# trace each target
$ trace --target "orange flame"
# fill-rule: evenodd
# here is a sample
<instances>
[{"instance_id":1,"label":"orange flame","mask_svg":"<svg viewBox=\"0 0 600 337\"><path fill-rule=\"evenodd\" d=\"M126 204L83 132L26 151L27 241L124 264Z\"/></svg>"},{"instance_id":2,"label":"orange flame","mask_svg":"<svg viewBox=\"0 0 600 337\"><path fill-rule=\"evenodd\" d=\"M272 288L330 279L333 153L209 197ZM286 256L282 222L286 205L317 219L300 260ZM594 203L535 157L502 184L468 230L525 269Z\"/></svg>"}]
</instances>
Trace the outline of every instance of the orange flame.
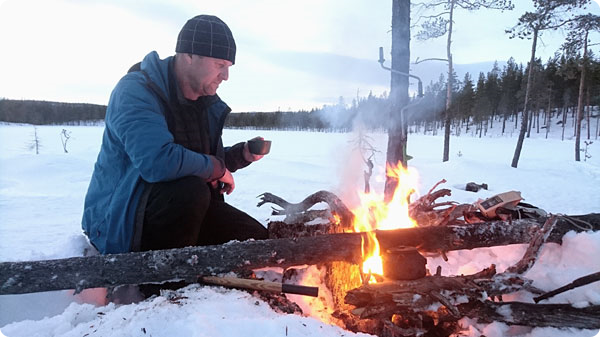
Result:
<instances>
[{"instance_id":1,"label":"orange flame","mask_svg":"<svg viewBox=\"0 0 600 337\"><path fill-rule=\"evenodd\" d=\"M414 168L404 169L401 164L394 167L388 166L386 172L387 176L396 178L399 182L391 200L389 203L384 203L382 195L359 193L361 205L353 210L354 216L354 222L353 224L355 232L366 232L366 246L364 238L361 247L362 251L363 263L362 272L366 275L370 275L369 283L376 283L376 279L372 274L383 275L383 263L381 257L379 244L374 231L378 229L384 230L415 227L417 224L409 215L409 198L417 190L418 180L418 174Z\"/></svg>"}]
</instances>

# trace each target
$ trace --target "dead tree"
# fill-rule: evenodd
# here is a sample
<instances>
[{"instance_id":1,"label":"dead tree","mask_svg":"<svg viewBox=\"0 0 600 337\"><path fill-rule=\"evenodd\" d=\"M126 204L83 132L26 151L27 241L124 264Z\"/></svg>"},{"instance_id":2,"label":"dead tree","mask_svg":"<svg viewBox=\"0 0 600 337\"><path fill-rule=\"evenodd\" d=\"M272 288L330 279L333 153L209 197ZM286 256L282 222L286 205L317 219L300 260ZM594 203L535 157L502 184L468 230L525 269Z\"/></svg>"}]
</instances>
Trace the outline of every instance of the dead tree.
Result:
<instances>
[{"instance_id":1,"label":"dead tree","mask_svg":"<svg viewBox=\"0 0 600 337\"><path fill-rule=\"evenodd\" d=\"M406 168L407 160L406 156L407 136L407 125L406 116L402 113L402 109L408 104L409 100L408 94L409 82L408 77L400 73L409 74L410 52L410 1L406 0L392 0L392 45L391 58L392 66L390 90L390 100L391 104L390 119L391 122L388 131L388 144L386 158L386 164L393 167L401 165ZM384 189L385 199L389 201L392 197L398 183L396 178L387 176Z\"/></svg>"}]
</instances>

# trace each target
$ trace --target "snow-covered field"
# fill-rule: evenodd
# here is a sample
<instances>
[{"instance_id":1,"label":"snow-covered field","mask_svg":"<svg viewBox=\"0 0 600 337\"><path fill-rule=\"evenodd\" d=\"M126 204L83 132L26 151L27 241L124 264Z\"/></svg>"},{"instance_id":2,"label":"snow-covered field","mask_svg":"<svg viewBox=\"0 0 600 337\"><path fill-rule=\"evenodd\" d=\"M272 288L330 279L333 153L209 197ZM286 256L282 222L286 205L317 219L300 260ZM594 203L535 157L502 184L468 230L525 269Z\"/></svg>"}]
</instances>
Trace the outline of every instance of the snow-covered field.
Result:
<instances>
[{"instance_id":1,"label":"snow-covered field","mask_svg":"<svg viewBox=\"0 0 600 337\"><path fill-rule=\"evenodd\" d=\"M215 287L190 286L177 292L181 299L169 300L165 295L130 305L104 304L102 290L92 290L76 296L69 291L0 296L0 335L15 336L319 336L348 336L354 334L326 323L326 313L319 310L322 304L295 297L310 316L286 315L273 312L265 303L246 292ZM41 145L38 156L29 147L33 139L34 125L2 124L0 128L0 262L63 258L82 255L87 242L79 229L84 197L101 141L103 126L36 126ZM441 163L443 136L410 134L408 153L415 158L408 163L419 171L421 193L425 193L444 177L448 182L441 186L452 190L451 201L471 202L510 190L520 190L526 201L553 213L576 214L600 212L600 140L589 146L590 158L585 162L575 162L572 129L567 128L565 141L560 141L560 130L556 126L549 140L533 133L525 142L518 169L510 168L517 137L499 136L496 128L481 139L465 134L451 139L450 162ZM273 141L271 153L262 160L234 174L237 188L227 201L267 224L271 211L267 205L257 209L257 196L264 192L271 192L295 203L314 192L324 189L338 194L351 206L356 200L355 192L362 189L362 173L365 167L355 150L357 134L278 131L224 130L224 144L231 144L260 135ZM537 263L526 275L540 288L548 290L561 286L577 278L600 270L600 233L571 233L564 238L564 245L546 244ZM521 244L507 247L448 253L449 262L431 258L427 264L431 271L441 264L444 274L473 273L495 262L499 272L519 260L526 247ZM468 336L596 336L598 330L518 329L499 323L481 326L465 320ZM548 303L572 303L577 306L600 303L600 281L554 297ZM384 133L369 134L371 144L379 151L375 157L375 172L371 182L375 191L382 191L387 137ZM470 181L489 184L489 190L476 193L464 191L464 185ZM65 154L60 139L60 133L63 128L72 133ZM319 272L313 267L305 284L319 284ZM531 294L517 294L511 299L531 301Z\"/></svg>"}]
</instances>

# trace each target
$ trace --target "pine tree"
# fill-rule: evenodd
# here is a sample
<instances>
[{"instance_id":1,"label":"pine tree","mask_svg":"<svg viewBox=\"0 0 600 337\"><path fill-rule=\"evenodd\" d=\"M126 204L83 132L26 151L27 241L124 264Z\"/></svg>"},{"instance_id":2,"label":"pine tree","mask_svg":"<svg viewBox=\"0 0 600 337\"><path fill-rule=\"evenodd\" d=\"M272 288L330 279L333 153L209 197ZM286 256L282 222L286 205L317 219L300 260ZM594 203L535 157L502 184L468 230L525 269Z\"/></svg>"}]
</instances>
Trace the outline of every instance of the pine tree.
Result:
<instances>
[{"instance_id":1,"label":"pine tree","mask_svg":"<svg viewBox=\"0 0 600 337\"><path fill-rule=\"evenodd\" d=\"M519 103L519 93L521 90L521 86L523 75L523 70L521 66L517 65L512 57L511 57L505 66L502 73L500 83L501 91L500 108L503 113L503 119L502 134L504 134L508 117L517 114Z\"/></svg>"},{"instance_id":2,"label":"pine tree","mask_svg":"<svg viewBox=\"0 0 600 337\"><path fill-rule=\"evenodd\" d=\"M575 139L575 160L580 162L580 150L581 128L581 124L583 117L583 100L587 68L588 68L588 39L590 31L600 31L600 16L589 14L577 16L572 22L569 23L569 34L563 47L567 52L572 54L577 50L583 48L583 56L581 60L580 71L580 80L578 92L578 96L576 124L575 128L576 132Z\"/></svg>"},{"instance_id":3,"label":"pine tree","mask_svg":"<svg viewBox=\"0 0 600 337\"><path fill-rule=\"evenodd\" d=\"M511 38L517 37L522 38L532 38L532 43L530 65L527 77L527 82L521 127L517 144L511 165L514 169L517 167L524 139L528 127L529 109L528 102L533 80L533 65L535 61L535 55L538 39L541 33L547 30L555 30L568 23L572 16L570 13L573 9L587 5L591 0L533 0L535 9L533 12L527 12L520 17L518 23L511 29L506 32L512 34Z\"/></svg>"},{"instance_id":4,"label":"pine tree","mask_svg":"<svg viewBox=\"0 0 600 337\"><path fill-rule=\"evenodd\" d=\"M458 8L473 11L483 8L505 10L512 10L514 6L510 0L448 0L444 1L432 0L431 1L415 4L426 10L436 10L439 6L443 8L440 14L430 16L421 24L422 30L417 33L416 37L421 40L432 39L447 35L446 54L446 59L448 66L448 84L446 88L446 107L444 121L444 138L443 161L449 161L449 148L451 117L450 109L452 105L453 89L454 88L453 77L454 69L451 48L454 18L454 10Z\"/></svg>"}]
</instances>

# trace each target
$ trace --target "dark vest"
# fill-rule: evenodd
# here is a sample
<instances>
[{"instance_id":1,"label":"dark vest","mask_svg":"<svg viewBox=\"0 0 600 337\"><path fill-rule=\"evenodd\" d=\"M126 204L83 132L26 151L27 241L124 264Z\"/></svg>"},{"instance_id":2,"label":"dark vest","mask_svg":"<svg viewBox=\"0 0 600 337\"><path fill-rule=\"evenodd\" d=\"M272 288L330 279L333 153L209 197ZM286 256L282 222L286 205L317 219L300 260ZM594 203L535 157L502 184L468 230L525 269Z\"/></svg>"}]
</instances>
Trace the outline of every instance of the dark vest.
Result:
<instances>
[{"instance_id":1,"label":"dark vest","mask_svg":"<svg viewBox=\"0 0 600 337\"><path fill-rule=\"evenodd\" d=\"M211 96L201 96L196 101L192 101L178 98L177 90L177 84L174 69L174 58L169 61L168 85L169 83L169 98L165 97L161 94L161 90L150 79L146 72L140 69L141 62L134 65L127 72L139 71L143 73L151 90L158 94L162 101L165 107L164 111L169 131L174 137L174 142L188 149L198 153L217 155L217 144L211 144L210 140L208 115L207 108L219 99L217 95Z\"/></svg>"}]
</instances>

